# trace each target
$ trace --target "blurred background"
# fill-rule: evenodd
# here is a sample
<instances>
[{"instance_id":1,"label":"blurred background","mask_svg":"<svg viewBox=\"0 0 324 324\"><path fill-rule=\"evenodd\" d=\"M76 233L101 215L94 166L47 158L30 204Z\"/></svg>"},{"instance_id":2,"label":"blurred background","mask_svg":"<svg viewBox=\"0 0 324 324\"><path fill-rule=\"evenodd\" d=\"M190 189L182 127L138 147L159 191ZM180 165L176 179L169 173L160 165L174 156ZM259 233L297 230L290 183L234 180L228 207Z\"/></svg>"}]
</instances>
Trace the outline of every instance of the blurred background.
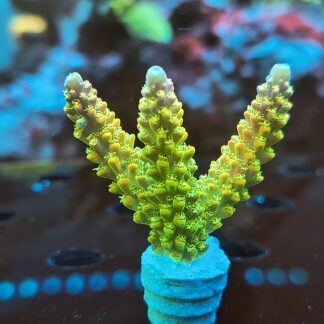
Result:
<instances>
[{"instance_id":1,"label":"blurred background","mask_svg":"<svg viewBox=\"0 0 324 324\"><path fill-rule=\"evenodd\" d=\"M70 71L77 71L90 80L121 119L124 126L129 132L136 132L137 104L147 68L154 64L163 66L174 82L178 96L185 106L185 124L189 131L189 141L197 147L199 153L216 153L223 140L222 135L232 133L235 125L245 107L255 95L255 86L264 79L272 65L278 62L287 63L291 66L293 82L296 90L294 99L295 105L288 138L294 150L317 150L318 145L310 133L323 134L324 62L324 8L321 0L289 1L236 1L214 0L188 1L183 0L163 1L115 0L73 0L69 1L3 0L0 5L0 137L4 139L0 148L0 160L44 160L69 159L78 156L81 146L71 138L71 126L63 114L64 100L62 94L64 78Z\"/></svg>"},{"instance_id":2,"label":"blurred background","mask_svg":"<svg viewBox=\"0 0 324 324\"><path fill-rule=\"evenodd\" d=\"M289 323L324 324L323 292L324 288L323 229L324 153L324 4L322 0L253 1L249 0L152 0L0 0L0 317L3 324L34 323L146 323L146 309L143 301L139 274L141 254L148 244L146 240L148 229L133 223L131 214L119 204L118 199L107 193L107 182L92 173L93 165L86 161L83 144L73 138L73 125L64 114L63 84L67 74L75 70L89 80L120 119L126 131L136 133L137 106L146 71L152 65L161 65L174 82L177 95L185 107L184 124L189 134L188 143L196 147L199 173L206 172L210 160L218 157L221 147L236 130L236 125L246 107L256 94L256 86L262 83L274 63L286 63L291 66L294 95L290 121L285 129L285 139L276 146L277 157L264 168L265 181L251 190L252 198L245 204L238 204L236 215L225 222L223 227L215 233L232 262L228 285L218 317L219 324Z\"/></svg>"}]
</instances>

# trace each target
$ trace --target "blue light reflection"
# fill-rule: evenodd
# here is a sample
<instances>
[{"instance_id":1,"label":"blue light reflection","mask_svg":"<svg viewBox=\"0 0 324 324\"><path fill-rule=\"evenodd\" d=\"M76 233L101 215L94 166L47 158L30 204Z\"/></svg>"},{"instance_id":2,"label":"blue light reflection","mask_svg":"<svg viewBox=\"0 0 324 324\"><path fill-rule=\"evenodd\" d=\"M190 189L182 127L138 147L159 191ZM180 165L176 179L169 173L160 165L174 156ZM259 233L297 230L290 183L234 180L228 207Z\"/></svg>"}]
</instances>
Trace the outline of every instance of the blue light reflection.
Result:
<instances>
[{"instance_id":1,"label":"blue light reflection","mask_svg":"<svg viewBox=\"0 0 324 324\"><path fill-rule=\"evenodd\" d=\"M14 296L15 292L15 287L14 283L13 283L9 281L5 281L0 283L0 301L7 301L11 299Z\"/></svg>"},{"instance_id":2,"label":"blue light reflection","mask_svg":"<svg viewBox=\"0 0 324 324\"><path fill-rule=\"evenodd\" d=\"M263 285L265 281L265 277L264 273L261 269L257 268L250 268L248 269L247 269L244 275L244 277L247 283L253 286L259 286Z\"/></svg>"},{"instance_id":3,"label":"blue light reflection","mask_svg":"<svg viewBox=\"0 0 324 324\"><path fill-rule=\"evenodd\" d=\"M268 270L266 275L269 282L274 285L279 286L280 286L286 283L287 276L285 271L279 268L273 268L269 270Z\"/></svg>"},{"instance_id":4,"label":"blue light reflection","mask_svg":"<svg viewBox=\"0 0 324 324\"><path fill-rule=\"evenodd\" d=\"M80 293L84 290L85 284L85 280L83 275L76 273L75 274L71 274L66 280L65 286L67 293L72 295L76 295Z\"/></svg>"},{"instance_id":5,"label":"blue light reflection","mask_svg":"<svg viewBox=\"0 0 324 324\"><path fill-rule=\"evenodd\" d=\"M90 277L88 283L89 289L95 292L99 292L107 288L108 284L108 280L107 276L103 273L99 272L94 272Z\"/></svg>"},{"instance_id":6,"label":"blue light reflection","mask_svg":"<svg viewBox=\"0 0 324 324\"><path fill-rule=\"evenodd\" d=\"M29 298L34 297L37 293L39 289L39 284L37 280L32 278L28 278L26 279L25 279L20 283L18 288L19 296L23 298Z\"/></svg>"},{"instance_id":7,"label":"blue light reflection","mask_svg":"<svg viewBox=\"0 0 324 324\"><path fill-rule=\"evenodd\" d=\"M128 271L122 270L118 270L112 274L112 286L117 289L124 289L128 287L130 283L130 275Z\"/></svg>"},{"instance_id":8,"label":"blue light reflection","mask_svg":"<svg viewBox=\"0 0 324 324\"><path fill-rule=\"evenodd\" d=\"M32 183L31 188L31 190L37 193L42 191L45 188L49 187L51 185L51 181L46 179L43 179L43 180L36 182Z\"/></svg>"},{"instance_id":9,"label":"blue light reflection","mask_svg":"<svg viewBox=\"0 0 324 324\"><path fill-rule=\"evenodd\" d=\"M141 279L141 272L139 271L135 273L134 276L134 284L135 288L139 289L140 290L144 289L143 288L143 285Z\"/></svg>"},{"instance_id":10,"label":"blue light reflection","mask_svg":"<svg viewBox=\"0 0 324 324\"><path fill-rule=\"evenodd\" d=\"M55 276L50 276L46 278L43 283L43 292L50 295L58 293L61 290L62 286L62 281L59 277Z\"/></svg>"},{"instance_id":11,"label":"blue light reflection","mask_svg":"<svg viewBox=\"0 0 324 324\"><path fill-rule=\"evenodd\" d=\"M143 290L143 286L141 280L141 274L139 270L135 272L121 269L111 273L111 277L106 273L97 271L86 275L78 273L73 273L65 278L55 275L49 275L43 279L33 278L26 278L22 280L17 284L11 281L0 281L0 301L8 301L14 297L25 298L33 298L38 294L53 295L59 293L65 293L71 295L77 295L83 293L88 289L94 293L98 293L109 288L111 282L111 288L119 290L130 289Z\"/></svg>"},{"instance_id":12,"label":"blue light reflection","mask_svg":"<svg viewBox=\"0 0 324 324\"><path fill-rule=\"evenodd\" d=\"M291 282L296 285L305 285L309 280L309 276L308 271L301 267L292 267L288 272L288 277Z\"/></svg>"}]
</instances>

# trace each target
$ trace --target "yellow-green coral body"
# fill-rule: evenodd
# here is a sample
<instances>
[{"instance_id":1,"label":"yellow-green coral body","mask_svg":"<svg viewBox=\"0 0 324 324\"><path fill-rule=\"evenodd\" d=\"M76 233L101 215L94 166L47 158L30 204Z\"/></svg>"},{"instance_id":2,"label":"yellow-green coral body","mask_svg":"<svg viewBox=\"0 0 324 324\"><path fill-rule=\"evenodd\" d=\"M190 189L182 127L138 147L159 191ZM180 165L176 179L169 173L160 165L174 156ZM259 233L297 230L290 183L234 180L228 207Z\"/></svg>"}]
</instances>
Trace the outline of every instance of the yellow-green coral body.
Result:
<instances>
[{"instance_id":1,"label":"yellow-green coral body","mask_svg":"<svg viewBox=\"0 0 324 324\"><path fill-rule=\"evenodd\" d=\"M202 219L203 211L198 201L200 194L196 187L197 180L193 175L197 168L196 164L192 157L195 151L193 147L185 144L188 134L182 126L183 121L182 117L184 112L174 92L172 81L166 77L165 72L159 67L152 67L148 72L146 82L142 91L143 97L140 101L139 106L140 111L138 121L139 138L145 145L141 152L141 159L146 162L146 174L152 184L147 187L146 196L150 200L140 204L138 210L134 216L134 221L142 223L148 223L151 228L150 234L148 239L158 253L166 253L176 260L191 260L205 251L207 247L206 243L207 235L205 229L206 221Z\"/></svg>"},{"instance_id":2,"label":"yellow-green coral body","mask_svg":"<svg viewBox=\"0 0 324 324\"><path fill-rule=\"evenodd\" d=\"M247 188L259 183L264 179L261 173L261 165L274 158L275 154L271 146L280 141L283 137L283 133L280 129L285 126L288 121L289 117L288 111L293 107L289 100L293 92L292 88L289 84L290 74L289 66L285 65L277 64L272 69L265 83L257 87L257 96L248 107L244 114L245 119L241 119L237 126L238 134L231 137L227 145L221 148L221 157L216 161L212 161L207 175L204 175L199 178L199 182L206 190L205 200L207 225L207 233L211 233L221 225L221 219L231 216L235 210L233 205L240 201L249 200L249 194Z\"/></svg>"},{"instance_id":3,"label":"yellow-green coral body","mask_svg":"<svg viewBox=\"0 0 324 324\"><path fill-rule=\"evenodd\" d=\"M120 122L104 101L97 97L96 92L88 81L83 81L78 73L69 74L65 83L66 113L75 124L74 136L87 144L87 159L98 164L97 175L113 180L108 190L121 196L121 202L135 212L133 218L135 222L148 225L151 229L148 239L156 253L169 256L177 261L190 262L204 253L208 247L206 243L207 235L220 227L223 219L232 215L235 210L233 204L249 198L247 188L263 180L260 169L261 165L274 157L274 152L271 146L283 138L282 128L288 121L291 104L288 100L293 91L289 84L290 72L288 66L279 64L274 66L265 83L257 88L257 96L248 107L237 127L238 135L232 136L227 145L223 146L221 157L216 161L212 161L207 175L200 176L198 180L194 175L197 166L193 158L195 149L185 143L188 135L182 124L183 111L181 102L176 97L171 79L168 79L163 69L156 65L148 70L139 105L138 138L144 144L143 148L134 147L135 136L129 134L121 129Z\"/></svg>"},{"instance_id":4,"label":"yellow-green coral body","mask_svg":"<svg viewBox=\"0 0 324 324\"><path fill-rule=\"evenodd\" d=\"M127 201L127 207L136 210L137 202L137 196L131 190L132 172L131 168L133 164L137 165L139 150L134 149L135 135L126 133L120 126L120 120L115 117L115 113L109 110L106 103L96 96L96 91L88 81L83 81L80 75L76 73L72 73L67 78L65 82L65 96L67 103L64 109L68 117L75 123L74 136L78 139L82 141L88 146L86 151L88 159L99 165L96 169L98 176L113 180L110 186L109 190L114 193L119 194L124 194L123 198Z\"/></svg>"}]
</instances>

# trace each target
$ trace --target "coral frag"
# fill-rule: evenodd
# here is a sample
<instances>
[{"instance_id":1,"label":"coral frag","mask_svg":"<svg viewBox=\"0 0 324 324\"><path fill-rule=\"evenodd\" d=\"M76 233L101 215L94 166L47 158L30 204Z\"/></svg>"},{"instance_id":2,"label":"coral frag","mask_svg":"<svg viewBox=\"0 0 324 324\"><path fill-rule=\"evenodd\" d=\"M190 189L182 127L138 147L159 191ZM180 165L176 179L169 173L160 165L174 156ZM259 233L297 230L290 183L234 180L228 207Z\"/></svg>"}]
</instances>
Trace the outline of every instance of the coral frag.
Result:
<instances>
[{"instance_id":1,"label":"coral frag","mask_svg":"<svg viewBox=\"0 0 324 324\"><path fill-rule=\"evenodd\" d=\"M96 91L88 81L83 81L79 73L71 73L65 81L66 114L75 124L74 136L87 145L87 158L98 165L96 175L113 180L108 190L121 196L121 202L128 208L134 211L134 222L150 226L148 240L157 254L169 256L176 261L190 262L203 254L208 248L206 242L208 234L221 227L223 219L232 215L235 210L233 206L240 201L247 200L249 196L247 188L263 180L260 169L262 164L272 159L275 155L271 146L283 138L282 128L290 118L288 113L292 106L289 99L293 92L289 84L290 72L288 65L277 64L272 69L264 84L257 87L257 96L248 107L238 125L238 134L231 137L227 145L223 146L220 158L216 161L212 161L208 173L197 178L193 175L198 168L193 157L195 148L185 143L188 135L182 124L184 111L174 92L173 84L161 67L154 66L149 69L146 76L146 82L142 90L142 98L139 103L138 138L144 144L144 148L134 147L135 135L126 133L120 126L120 120L115 117L115 113L108 108L107 103L98 98Z\"/></svg>"}]
</instances>

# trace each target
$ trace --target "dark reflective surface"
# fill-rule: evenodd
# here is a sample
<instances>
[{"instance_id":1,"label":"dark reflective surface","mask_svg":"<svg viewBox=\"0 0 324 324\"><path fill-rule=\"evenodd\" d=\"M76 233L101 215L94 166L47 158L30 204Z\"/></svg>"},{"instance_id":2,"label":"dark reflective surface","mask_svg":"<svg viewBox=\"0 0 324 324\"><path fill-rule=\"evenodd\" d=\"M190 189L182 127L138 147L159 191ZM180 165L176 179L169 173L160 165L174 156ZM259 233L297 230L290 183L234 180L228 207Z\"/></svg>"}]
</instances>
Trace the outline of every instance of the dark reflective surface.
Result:
<instances>
[{"instance_id":1,"label":"dark reflective surface","mask_svg":"<svg viewBox=\"0 0 324 324\"><path fill-rule=\"evenodd\" d=\"M11 324L26 323L146 323L146 311L139 279L140 257L146 246L147 227L134 224L131 217L107 191L107 183L94 175L89 165L68 164L63 164L58 167L69 171L68 178L61 186L49 185L38 191L33 190L34 179L42 179L41 170L28 166L28 171L34 176L17 179L9 173L1 178L1 188L7 188L0 197L0 212L16 215L0 225L0 306L1 323ZM307 181L279 176L276 170L278 165L286 159L283 155L265 170L265 181L251 191L257 196L287 198L295 202L295 208L265 215L263 208L250 208L244 204L237 205L237 214L225 221L222 229L213 234L221 239L223 247L232 260L228 283L218 315L218 324L244 323L322 323L323 305L322 295L324 284L322 273L324 266L322 252L324 241L322 233L324 202L322 198L324 177L315 177Z\"/></svg>"}]
</instances>

